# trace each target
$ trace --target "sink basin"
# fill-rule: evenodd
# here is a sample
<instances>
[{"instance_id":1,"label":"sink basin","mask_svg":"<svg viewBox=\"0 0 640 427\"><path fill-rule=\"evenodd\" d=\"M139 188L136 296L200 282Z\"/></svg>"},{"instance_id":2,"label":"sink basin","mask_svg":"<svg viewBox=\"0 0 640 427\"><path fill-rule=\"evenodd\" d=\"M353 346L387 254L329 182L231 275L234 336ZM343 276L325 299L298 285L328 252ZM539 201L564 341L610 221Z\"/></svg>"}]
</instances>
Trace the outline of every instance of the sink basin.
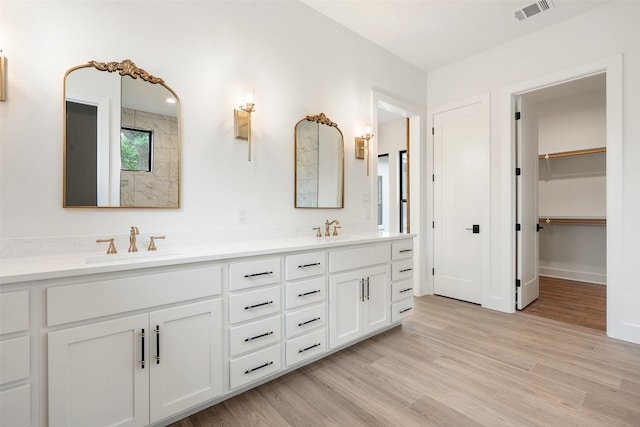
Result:
<instances>
[{"instance_id":1,"label":"sink basin","mask_svg":"<svg viewBox=\"0 0 640 427\"><path fill-rule=\"evenodd\" d=\"M85 263L89 264L93 263L114 262L122 262L148 259L153 258L171 256L176 255L176 252L156 251L142 251L138 252L126 252L114 254L95 255L85 258Z\"/></svg>"}]
</instances>

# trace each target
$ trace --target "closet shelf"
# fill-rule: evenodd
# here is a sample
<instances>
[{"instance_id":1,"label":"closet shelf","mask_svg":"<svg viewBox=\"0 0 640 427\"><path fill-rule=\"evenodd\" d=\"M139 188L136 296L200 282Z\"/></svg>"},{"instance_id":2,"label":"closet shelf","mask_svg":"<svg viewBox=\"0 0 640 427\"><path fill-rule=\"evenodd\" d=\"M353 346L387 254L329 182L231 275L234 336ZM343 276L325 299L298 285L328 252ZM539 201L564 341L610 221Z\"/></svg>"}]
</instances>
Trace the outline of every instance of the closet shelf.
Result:
<instances>
[{"instance_id":1,"label":"closet shelf","mask_svg":"<svg viewBox=\"0 0 640 427\"><path fill-rule=\"evenodd\" d=\"M587 225L606 225L606 218L600 217L549 217L539 216L539 224L564 224Z\"/></svg>"},{"instance_id":2,"label":"closet shelf","mask_svg":"<svg viewBox=\"0 0 640 427\"><path fill-rule=\"evenodd\" d=\"M542 154L539 155L539 160L545 160L556 158L571 157L575 156L593 154L602 153L606 153L606 147L599 147L595 148L570 151Z\"/></svg>"}]
</instances>

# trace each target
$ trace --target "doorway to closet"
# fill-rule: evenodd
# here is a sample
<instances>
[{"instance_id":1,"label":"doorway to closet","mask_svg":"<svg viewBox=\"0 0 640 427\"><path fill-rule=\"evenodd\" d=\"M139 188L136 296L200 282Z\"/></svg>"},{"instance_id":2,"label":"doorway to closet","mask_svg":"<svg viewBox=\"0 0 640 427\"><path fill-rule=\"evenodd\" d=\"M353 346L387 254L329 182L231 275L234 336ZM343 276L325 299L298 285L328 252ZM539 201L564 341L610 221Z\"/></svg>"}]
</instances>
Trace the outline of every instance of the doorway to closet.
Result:
<instances>
[{"instance_id":1,"label":"doorway to closet","mask_svg":"<svg viewBox=\"0 0 640 427\"><path fill-rule=\"evenodd\" d=\"M520 94L516 99L517 190L516 225L516 306L527 313L606 331L606 285L607 281L606 212L606 73L601 73Z\"/></svg>"}]
</instances>

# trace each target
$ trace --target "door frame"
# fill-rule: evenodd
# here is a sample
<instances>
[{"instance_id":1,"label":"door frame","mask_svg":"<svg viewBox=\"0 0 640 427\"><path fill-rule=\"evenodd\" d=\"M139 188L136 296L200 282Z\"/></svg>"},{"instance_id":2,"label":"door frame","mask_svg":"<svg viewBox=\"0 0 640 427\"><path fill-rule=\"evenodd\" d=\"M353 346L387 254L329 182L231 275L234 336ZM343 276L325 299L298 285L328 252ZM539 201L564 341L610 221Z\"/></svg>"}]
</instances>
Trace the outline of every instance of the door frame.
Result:
<instances>
[{"instance_id":1,"label":"door frame","mask_svg":"<svg viewBox=\"0 0 640 427\"><path fill-rule=\"evenodd\" d=\"M623 145L623 66L622 55L616 55L604 59L523 82L504 88L500 94L500 136L506 147L500 154L500 163L511 167L501 169L499 178L510 185L509 191L502 192L502 200L497 201L500 205L509 207L506 214L502 214L497 219L501 220L498 238L510 248L511 260L507 268L494 269L500 272L500 278L495 277L497 283L503 284L498 293L504 298L496 298L495 308L502 311L515 312L515 264L516 260L515 231L516 214L515 209L516 182L515 175L516 160L515 139L515 97L528 92L582 78L593 74L606 73L606 138L607 156L606 160L607 174L606 192L607 218L607 335L630 341L637 335L637 327L625 322L625 311L620 309L625 306L623 231L623 177L622 173L623 161L622 155Z\"/></svg>"}]
</instances>

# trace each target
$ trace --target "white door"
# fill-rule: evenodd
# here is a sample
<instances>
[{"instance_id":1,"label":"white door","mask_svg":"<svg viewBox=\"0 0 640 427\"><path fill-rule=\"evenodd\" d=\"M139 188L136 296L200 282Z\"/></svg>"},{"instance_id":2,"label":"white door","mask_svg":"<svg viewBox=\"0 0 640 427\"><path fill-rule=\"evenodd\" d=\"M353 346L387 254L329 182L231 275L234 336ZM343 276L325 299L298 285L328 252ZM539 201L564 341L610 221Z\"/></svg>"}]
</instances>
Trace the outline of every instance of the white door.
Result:
<instances>
[{"instance_id":1,"label":"white door","mask_svg":"<svg viewBox=\"0 0 640 427\"><path fill-rule=\"evenodd\" d=\"M366 333L374 331L390 324L391 313L390 294L390 269L388 265L372 268L365 271L364 278L365 282L364 321L364 332Z\"/></svg>"},{"instance_id":2,"label":"white door","mask_svg":"<svg viewBox=\"0 0 640 427\"><path fill-rule=\"evenodd\" d=\"M148 400L149 396L149 344L148 316L144 314L48 333L49 417L49 426L81 427L92 426L145 426L149 424ZM143 358L147 363L141 365ZM140 334L144 331L144 337Z\"/></svg>"},{"instance_id":3,"label":"white door","mask_svg":"<svg viewBox=\"0 0 640 427\"><path fill-rule=\"evenodd\" d=\"M364 287L361 271L354 272L335 275L330 277L330 296L331 300L330 309L330 346L333 348L349 342L361 336L363 332L363 318L362 314L363 306L363 301L365 297Z\"/></svg>"},{"instance_id":4,"label":"white door","mask_svg":"<svg viewBox=\"0 0 640 427\"><path fill-rule=\"evenodd\" d=\"M153 312L149 316L151 334L150 345L150 418L153 423L183 410L218 396L222 393L222 304L220 298Z\"/></svg>"},{"instance_id":5,"label":"white door","mask_svg":"<svg viewBox=\"0 0 640 427\"><path fill-rule=\"evenodd\" d=\"M520 170L520 174L517 178L517 205L516 210L517 222L520 226L520 230L516 232L516 246L517 250L516 273L517 284L516 288L517 302L517 308L521 310L539 297L539 284L538 267L539 259L538 236L538 121L535 109L529 104L523 96L518 96L516 101L520 119L516 120L517 158L517 166Z\"/></svg>"},{"instance_id":6,"label":"white door","mask_svg":"<svg viewBox=\"0 0 640 427\"><path fill-rule=\"evenodd\" d=\"M489 144L488 101L478 99L433 115L434 133L434 290L436 294L480 304L488 269L489 207Z\"/></svg>"}]
</instances>

